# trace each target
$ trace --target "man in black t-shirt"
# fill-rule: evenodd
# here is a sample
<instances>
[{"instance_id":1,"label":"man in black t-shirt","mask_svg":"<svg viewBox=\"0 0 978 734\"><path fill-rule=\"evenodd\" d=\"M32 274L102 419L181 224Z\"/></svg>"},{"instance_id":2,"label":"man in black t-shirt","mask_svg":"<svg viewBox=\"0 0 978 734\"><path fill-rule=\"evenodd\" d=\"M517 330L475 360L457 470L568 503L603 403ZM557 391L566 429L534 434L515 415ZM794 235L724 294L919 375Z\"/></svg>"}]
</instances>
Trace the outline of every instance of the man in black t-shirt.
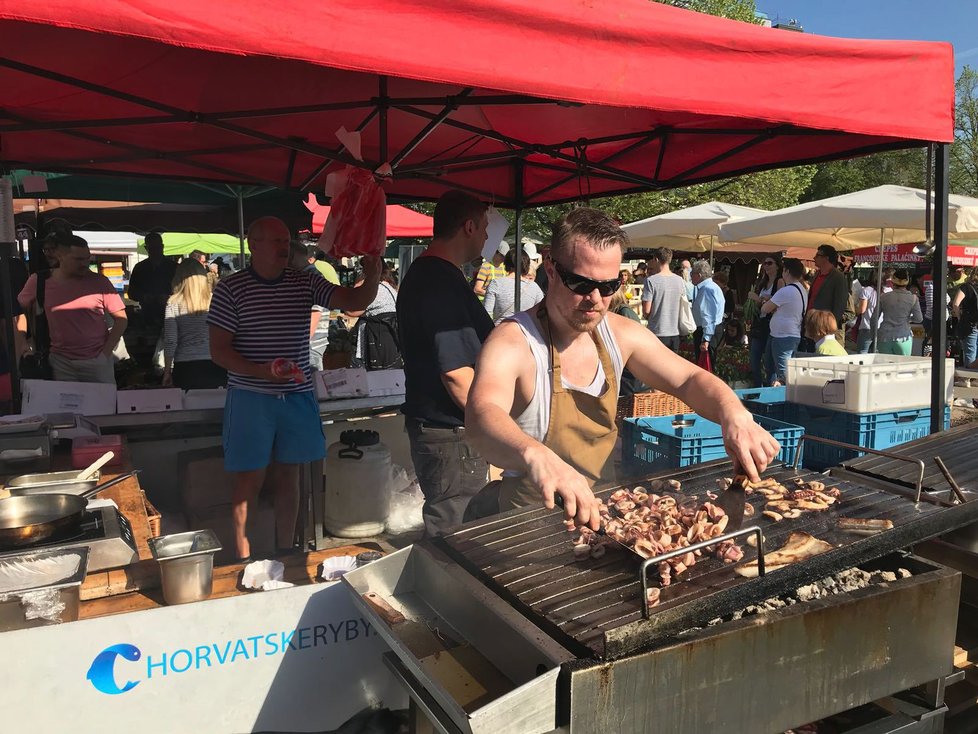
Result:
<instances>
[{"instance_id":1,"label":"man in black t-shirt","mask_svg":"<svg viewBox=\"0 0 978 734\"><path fill-rule=\"evenodd\" d=\"M479 352L494 324L465 279L460 266L478 257L487 239L487 205L460 191L451 191L440 197L434 212L434 239L424 253L411 264L398 290L397 315L406 380L405 422L415 469L425 500L423 511L426 536L442 535L460 524L468 501L487 483L488 464L465 441L464 412Z\"/></svg>"}]
</instances>

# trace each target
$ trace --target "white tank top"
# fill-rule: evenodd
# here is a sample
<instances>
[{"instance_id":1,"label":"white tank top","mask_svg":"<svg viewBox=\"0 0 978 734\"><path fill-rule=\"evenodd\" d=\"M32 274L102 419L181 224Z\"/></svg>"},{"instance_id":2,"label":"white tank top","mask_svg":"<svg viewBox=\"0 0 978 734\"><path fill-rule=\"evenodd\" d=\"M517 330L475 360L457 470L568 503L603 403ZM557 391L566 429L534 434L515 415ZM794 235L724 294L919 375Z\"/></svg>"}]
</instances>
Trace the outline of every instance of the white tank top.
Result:
<instances>
[{"instance_id":1,"label":"white tank top","mask_svg":"<svg viewBox=\"0 0 978 734\"><path fill-rule=\"evenodd\" d=\"M540 330L539 325L533 315L534 310L521 312L507 320L518 324L531 349L535 366L535 383L533 395L526 409L514 419L522 431L535 440L543 442L549 428L552 381L549 347ZM616 384L620 384L623 368L623 360L617 343L605 317L598 325L598 335L609 354L613 368L616 374ZM562 384L565 389L579 391L596 397L605 389L606 377L599 359L596 376L590 385L583 387L570 384L562 377ZM517 472L505 472L506 475L517 476Z\"/></svg>"}]
</instances>

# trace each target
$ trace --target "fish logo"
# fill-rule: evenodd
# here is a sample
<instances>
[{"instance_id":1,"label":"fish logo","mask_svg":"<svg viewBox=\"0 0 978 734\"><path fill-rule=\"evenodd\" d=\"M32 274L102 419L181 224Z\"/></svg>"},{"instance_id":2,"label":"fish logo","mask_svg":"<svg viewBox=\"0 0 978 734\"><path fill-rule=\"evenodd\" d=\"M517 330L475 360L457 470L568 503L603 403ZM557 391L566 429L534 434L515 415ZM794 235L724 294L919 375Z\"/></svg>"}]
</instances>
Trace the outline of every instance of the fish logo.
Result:
<instances>
[{"instance_id":1,"label":"fish logo","mask_svg":"<svg viewBox=\"0 0 978 734\"><path fill-rule=\"evenodd\" d=\"M88 670L86 677L96 689L105 694L114 695L124 693L138 685L139 681L127 681L121 688L117 685L114 672L115 659L120 656L129 661L139 661L142 652L136 647L130 644L123 643L110 646L106 648L96 656Z\"/></svg>"}]
</instances>

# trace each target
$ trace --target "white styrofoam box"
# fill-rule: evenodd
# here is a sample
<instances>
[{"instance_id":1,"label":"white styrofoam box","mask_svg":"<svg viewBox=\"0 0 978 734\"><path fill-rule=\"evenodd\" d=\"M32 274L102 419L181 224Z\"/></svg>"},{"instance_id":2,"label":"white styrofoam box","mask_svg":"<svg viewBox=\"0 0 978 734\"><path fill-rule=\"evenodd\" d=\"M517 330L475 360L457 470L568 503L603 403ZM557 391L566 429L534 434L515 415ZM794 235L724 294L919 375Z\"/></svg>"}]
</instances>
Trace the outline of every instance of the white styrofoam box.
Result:
<instances>
[{"instance_id":1,"label":"white styrofoam box","mask_svg":"<svg viewBox=\"0 0 978 734\"><path fill-rule=\"evenodd\" d=\"M350 368L348 369L327 370L316 373L317 380L321 381L322 393L317 389L317 394L325 394L325 399L346 398L368 396L367 371L362 368Z\"/></svg>"},{"instance_id":2,"label":"white styrofoam box","mask_svg":"<svg viewBox=\"0 0 978 734\"><path fill-rule=\"evenodd\" d=\"M367 372L368 395L373 396L403 395L405 392L405 375L403 369L391 369L389 370L377 370Z\"/></svg>"},{"instance_id":3,"label":"white styrofoam box","mask_svg":"<svg viewBox=\"0 0 978 734\"><path fill-rule=\"evenodd\" d=\"M183 391L178 388L161 388L159 389L138 389L119 391L117 401L117 414L136 413L153 413L183 410Z\"/></svg>"},{"instance_id":4,"label":"white styrofoam box","mask_svg":"<svg viewBox=\"0 0 978 734\"><path fill-rule=\"evenodd\" d=\"M786 401L853 413L867 413L929 406L931 402L931 358L877 354L853 354L855 355L788 359ZM947 359L945 369L945 394L948 405L952 399L954 368L953 360Z\"/></svg>"},{"instance_id":5,"label":"white styrofoam box","mask_svg":"<svg viewBox=\"0 0 978 734\"><path fill-rule=\"evenodd\" d=\"M188 410L223 409L225 405L227 390L224 388L216 388L212 389L192 389L184 392L183 401L183 409Z\"/></svg>"},{"instance_id":6,"label":"white styrofoam box","mask_svg":"<svg viewBox=\"0 0 978 734\"><path fill-rule=\"evenodd\" d=\"M116 411L117 388L114 384L26 379L22 381L23 404L22 409L25 414L69 413L88 416L101 415L113 415Z\"/></svg>"}]
</instances>

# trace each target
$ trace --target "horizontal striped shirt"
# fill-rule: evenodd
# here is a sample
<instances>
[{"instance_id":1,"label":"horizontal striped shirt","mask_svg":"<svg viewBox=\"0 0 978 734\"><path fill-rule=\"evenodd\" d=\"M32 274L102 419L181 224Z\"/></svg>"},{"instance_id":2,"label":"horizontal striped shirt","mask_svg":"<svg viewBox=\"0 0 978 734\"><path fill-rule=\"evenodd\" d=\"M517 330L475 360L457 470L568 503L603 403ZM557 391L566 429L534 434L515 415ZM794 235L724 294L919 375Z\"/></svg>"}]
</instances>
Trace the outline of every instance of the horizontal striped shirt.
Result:
<instances>
[{"instance_id":1,"label":"horizontal striped shirt","mask_svg":"<svg viewBox=\"0 0 978 734\"><path fill-rule=\"evenodd\" d=\"M233 334L232 347L244 358L255 363L267 363L281 357L297 363L308 378L304 383L276 383L228 371L228 386L266 393L285 393L312 390L309 361L311 312L314 305L328 308L336 287L315 272L287 270L276 280L264 280L249 267L219 281L214 290L207 322Z\"/></svg>"}]
</instances>

